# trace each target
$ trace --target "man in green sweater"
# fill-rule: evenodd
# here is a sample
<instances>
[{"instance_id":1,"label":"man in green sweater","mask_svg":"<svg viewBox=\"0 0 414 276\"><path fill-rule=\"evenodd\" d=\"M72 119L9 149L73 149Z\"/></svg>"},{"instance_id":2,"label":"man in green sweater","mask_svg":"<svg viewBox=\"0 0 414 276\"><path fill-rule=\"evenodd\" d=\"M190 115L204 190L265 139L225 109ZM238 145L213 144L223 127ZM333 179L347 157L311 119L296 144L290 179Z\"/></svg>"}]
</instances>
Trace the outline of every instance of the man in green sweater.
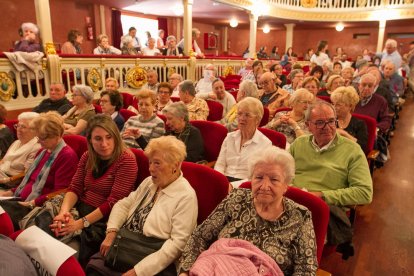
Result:
<instances>
[{"instance_id":1,"label":"man in green sweater","mask_svg":"<svg viewBox=\"0 0 414 276\"><path fill-rule=\"evenodd\" d=\"M326 102L319 102L309 107L305 115L306 123L312 135L298 137L292 144L289 150L295 160L296 168L293 185L307 190L314 195L323 199L330 207L330 220L328 230L328 244L337 246L337 251L343 254L341 258L346 259L354 254L354 249L352 243L352 229L351 224L342 206L352 205L367 204L371 202L373 193L372 182L366 157L358 144L336 133L336 114L333 106Z\"/></svg>"}]
</instances>

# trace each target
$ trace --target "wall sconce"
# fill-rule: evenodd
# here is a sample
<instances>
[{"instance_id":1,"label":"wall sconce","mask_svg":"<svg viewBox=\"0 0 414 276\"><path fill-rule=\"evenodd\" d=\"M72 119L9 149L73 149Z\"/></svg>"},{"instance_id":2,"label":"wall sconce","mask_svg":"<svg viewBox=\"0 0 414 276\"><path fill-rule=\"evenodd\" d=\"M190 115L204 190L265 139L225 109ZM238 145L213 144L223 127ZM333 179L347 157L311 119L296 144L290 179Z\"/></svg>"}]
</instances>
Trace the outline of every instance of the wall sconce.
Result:
<instances>
[{"instance_id":1,"label":"wall sconce","mask_svg":"<svg viewBox=\"0 0 414 276\"><path fill-rule=\"evenodd\" d=\"M234 28L238 26L238 20L234 18L232 20L231 18L229 25L230 23L230 26Z\"/></svg>"},{"instance_id":2,"label":"wall sconce","mask_svg":"<svg viewBox=\"0 0 414 276\"><path fill-rule=\"evenodd\" d=\"M266 34L270 32L270 28L269 25L265 25L263 28L263 32Z\"/></svg>"},{"instance_id":3,"label":"wall sconce","mask_svg":"<svg viewBox=\"0 0 414 276\"><path fill-rule=\"evenodd\" d=\"M341 23L337 23L335 27L336 31L341 32L343 29L344 31L344 25Z\"/></svg>"}]
</instances>

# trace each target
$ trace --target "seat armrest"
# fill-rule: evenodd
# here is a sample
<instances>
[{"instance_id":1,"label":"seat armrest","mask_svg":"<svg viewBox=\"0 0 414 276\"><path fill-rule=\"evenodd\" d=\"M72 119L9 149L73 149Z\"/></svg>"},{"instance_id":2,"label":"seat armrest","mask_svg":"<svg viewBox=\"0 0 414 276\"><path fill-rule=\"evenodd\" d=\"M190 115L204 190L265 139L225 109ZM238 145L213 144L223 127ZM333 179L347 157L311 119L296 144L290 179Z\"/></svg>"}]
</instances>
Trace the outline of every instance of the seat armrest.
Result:
<instances>
[{"instance_id":1,"label":"seat armrest","mask_svg":"<svg viewBox=\"0 0 414 276\"><path fill-rule=\"evenodd\" d=\"M367 155L367 159L371 160L375 160L378 156L380 152L378 151L380 150L373 150Z\"/></svg>"},{"instance_id":2,"label":"seat armrest","mask_svg":"<svg viewBox=\"0 0 414 276\"><path fill-rule=\"evenodd\" d=\"M332 274L319 268L318 269L316 273L316 276L332 276Z\"/></svg>"},{"instance_id":3,"label":"seat armrest","mask_svg":"<svg viewBox=\"0 0 414 276\"><path fill-rule=\"evenodd\" d=\"M49 200L57 195L61 194L62 193L66 193L68 189L69 188L65 188L48 194L46 196L47 200Z\"/></svg>"}]
</instances>

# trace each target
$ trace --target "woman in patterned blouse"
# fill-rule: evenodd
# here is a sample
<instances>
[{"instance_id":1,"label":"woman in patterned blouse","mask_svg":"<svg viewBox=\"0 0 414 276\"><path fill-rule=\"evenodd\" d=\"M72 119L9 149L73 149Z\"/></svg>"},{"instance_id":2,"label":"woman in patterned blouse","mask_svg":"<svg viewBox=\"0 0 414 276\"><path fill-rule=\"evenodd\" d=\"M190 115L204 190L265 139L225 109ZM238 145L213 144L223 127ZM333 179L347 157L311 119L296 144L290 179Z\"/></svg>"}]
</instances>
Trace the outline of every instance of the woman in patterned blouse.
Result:
<instances>
[{"instance_id":1,"label":"woman in patterned blouse","mask_svg":"<svg viewBox=\"0 0 414 276\"><path fill-rule=\"evenodd\" d=\"M180 262L180 276L188 275L193 266L197 265L196 261L201 252L207 250L213 242L221 238L243 239L250 242L272 258L279 266L285 275L315 275L317 269L316 248L315 236L310 211L306 208L283 196L295 174L294 159L285 151L272 146L262 153L253 156L249 163L249 175L251 180L252 190L242 189L235 189L220 203L212 214L200 225L193 232L183 252Z\"/></svg>"}]
</instances>

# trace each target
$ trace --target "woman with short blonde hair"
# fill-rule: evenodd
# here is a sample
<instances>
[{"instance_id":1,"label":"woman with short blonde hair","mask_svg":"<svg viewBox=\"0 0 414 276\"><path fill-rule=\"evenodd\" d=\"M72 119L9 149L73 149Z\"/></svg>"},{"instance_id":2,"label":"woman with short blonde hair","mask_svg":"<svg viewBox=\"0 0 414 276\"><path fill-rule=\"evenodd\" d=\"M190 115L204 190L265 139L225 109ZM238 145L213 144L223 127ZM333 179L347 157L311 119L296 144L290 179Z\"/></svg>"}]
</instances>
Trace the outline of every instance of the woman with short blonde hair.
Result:
<instances>
[{"instance_id":1,"label":"woman with short blonde hair","mask_svg":"<svg viewBox=\"0 0 414 276\"><path fill-rule=\"evenodd\" d=\"M109 44L109 39L107 35L105 34L101 34L97 37L97 41L98 47L97 47L93 50L93 54L98 55L119 55L123 52L122 51Z\"/></svg>"}]
</instances>

